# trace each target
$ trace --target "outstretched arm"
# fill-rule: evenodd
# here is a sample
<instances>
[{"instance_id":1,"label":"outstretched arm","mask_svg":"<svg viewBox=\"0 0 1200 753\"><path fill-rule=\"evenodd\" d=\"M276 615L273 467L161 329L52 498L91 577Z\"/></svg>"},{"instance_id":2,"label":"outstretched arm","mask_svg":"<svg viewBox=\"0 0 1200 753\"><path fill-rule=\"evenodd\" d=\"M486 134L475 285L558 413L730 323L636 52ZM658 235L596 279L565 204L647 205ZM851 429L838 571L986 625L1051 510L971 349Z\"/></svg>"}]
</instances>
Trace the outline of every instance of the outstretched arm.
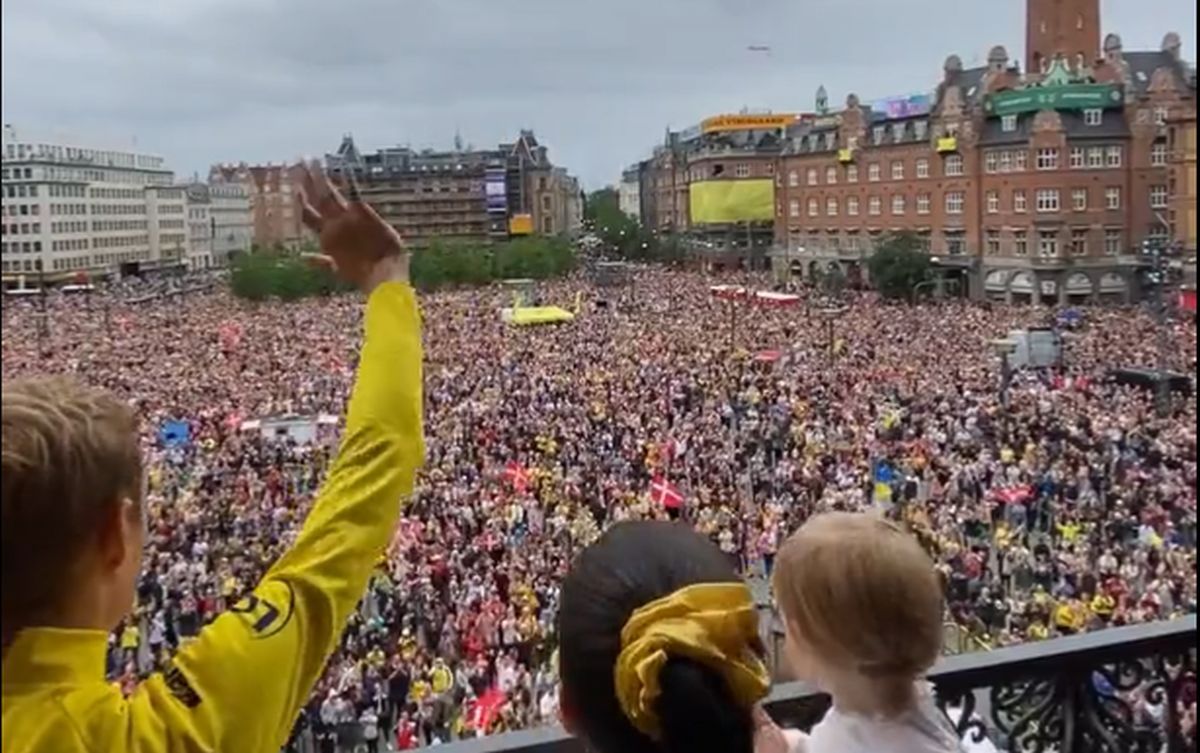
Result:
<instances>
[{"instance_id":1,"label":"outstretched arm","mask_svg":"<svg viewBox=\"0 0 1200 753\"><path fill-rule=\"evenodd\" d=\"M315 224L338 269L368 291L363 349L339 453L296 542L273 566L250 596L221 616L175 657L168 672L152 677L130 698L132 734L149 749L278 751L313 688L393 531L402 499L411 493L416 470L423 460L420 320L415 296L405 280L404 262L395 233L364 205L348 204L325 182L322 213L305 203L306 218ZM382 240L395 244L396 251L364 263L359 253L379 253ZM366 231L358 250L344 245Z\"/></svg>"}]
</instances>

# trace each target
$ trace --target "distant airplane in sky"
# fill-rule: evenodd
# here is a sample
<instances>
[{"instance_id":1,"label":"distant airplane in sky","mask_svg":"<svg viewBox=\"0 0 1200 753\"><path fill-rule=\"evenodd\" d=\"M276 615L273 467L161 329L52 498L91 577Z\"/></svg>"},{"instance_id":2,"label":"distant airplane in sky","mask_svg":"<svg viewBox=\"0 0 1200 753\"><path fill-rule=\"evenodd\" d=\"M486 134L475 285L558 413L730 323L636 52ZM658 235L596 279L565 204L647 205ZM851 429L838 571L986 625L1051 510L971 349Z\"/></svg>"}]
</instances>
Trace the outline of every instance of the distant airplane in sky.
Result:
<instances>
[{"instance_id":1,"label":"distant airplane in sky","mask_svg":"<svg viewBox=\"0 0 1200 753\"><path fill-rule=\"evenodd\" d=\"M748 45L746 50L753 52L764 52L768 53L772 50L769 46L763 45Z\"/></svg>"}]
</instances>

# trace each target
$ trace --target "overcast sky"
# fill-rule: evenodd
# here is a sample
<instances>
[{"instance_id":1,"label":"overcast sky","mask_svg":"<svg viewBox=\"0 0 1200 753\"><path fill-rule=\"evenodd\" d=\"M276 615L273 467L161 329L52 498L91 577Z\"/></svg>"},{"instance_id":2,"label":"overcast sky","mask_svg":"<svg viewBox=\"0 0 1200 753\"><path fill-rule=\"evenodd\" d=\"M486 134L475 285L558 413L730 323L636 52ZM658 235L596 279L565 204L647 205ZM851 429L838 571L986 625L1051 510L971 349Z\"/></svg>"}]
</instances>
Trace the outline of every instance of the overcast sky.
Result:
<instances>
[{"instance_id":1,"label":"overcast sky","mask_svg":"<svg viewBox=\"0 0 1200 753\"><path fill-rule=\"evenodd\" d=\"M991 44L1005 44L1016 59L1023 55L1023 5L1017 0L605 0L2 0L2 121L41 132L63 132L117 147L132 144L162 154L179 175L204 174L213 161L280 161L333 150L344 132L352 132L362 149L398 144L447 148L458 130L466 142L482 147L513 138L520 127L533 128L555 161L581 176L590 189L615 181L622 166L643 157L668 127L685 128L707 115L740 109L811 110L817 86L824 83L835 106L852 90L865 100L935 87L946 54L957 53L967 66L982 63ZM1164 32L1179 31L1188 60L1195 60L1196 5L1192 0L1103 0L1104 28L1122 34L1126 49L1158 49ZM770 53L749 51L749 45L770 47Z\"/></svg>"}]
</instances>

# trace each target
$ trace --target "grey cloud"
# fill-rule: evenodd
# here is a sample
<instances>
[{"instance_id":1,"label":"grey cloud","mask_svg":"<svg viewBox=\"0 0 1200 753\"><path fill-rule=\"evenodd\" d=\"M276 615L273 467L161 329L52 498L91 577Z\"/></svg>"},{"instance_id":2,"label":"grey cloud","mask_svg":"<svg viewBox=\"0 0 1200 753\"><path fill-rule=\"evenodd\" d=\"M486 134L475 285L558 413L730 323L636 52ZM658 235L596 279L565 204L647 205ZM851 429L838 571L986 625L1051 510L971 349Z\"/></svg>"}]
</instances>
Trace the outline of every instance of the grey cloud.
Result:
<instances>
[{"instance_id":1,"label":"grey cloud","mask_svg":"<svg viewBox=\"0 0 1200 753\"><path fill-rule=\"evenodd\" d=\"M456 129L477 146L509 139L522 127L533 127L556 159L595 186L614 179L622 165L645 155L667 127L686 127L708 114L746 106L788 110L810 109L815 88L824 83L837 103L853 90L865 98L933 88L946 54L957 53L970 65L998 42L1020 55L1023 37L1023 3L865 0L613 0L603 4L571 0L238 0L3 0L3 115L5 122L99 133L136 133L141 145L164 154L179 173L203 172L213 160L279 161L331 149L344 131L353 131L364 148L400 143L447 147ZM1163 32L1195 29L1196 9L1188 0L1110 0L1104 4L1106 28L1120 31L1128 48L1156 48ZM750 52L747 45L769 45L770 54ZM1184 33L1188 55L1193 58L1194 40Z\"/></svg>"}]
</instances>

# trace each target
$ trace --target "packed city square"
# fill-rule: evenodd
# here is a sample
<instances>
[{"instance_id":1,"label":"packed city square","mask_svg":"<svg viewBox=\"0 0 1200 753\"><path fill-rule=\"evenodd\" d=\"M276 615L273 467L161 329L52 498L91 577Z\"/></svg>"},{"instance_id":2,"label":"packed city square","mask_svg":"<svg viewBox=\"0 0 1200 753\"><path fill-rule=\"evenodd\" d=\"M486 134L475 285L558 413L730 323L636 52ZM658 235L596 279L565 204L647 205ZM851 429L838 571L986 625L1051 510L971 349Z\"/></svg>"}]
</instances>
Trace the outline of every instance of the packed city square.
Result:
<instances>
[{"instance_id":1,"label":"packed city square","mask_svg":"<svg viewBox=\"0 0 1200 753\"><path fill-rule=\"evenodd\" d=\"M630 288L597 288L580 276L539 286L542 300L580 306L574 323L522 329L503 323L498 313L512 295L498 286L423 294L427 459L390 548L293 733L292 750L397 750L557 722L555 631L560 581L573 557L615 520L681 518L709 537L750 577L769 576L777 549L790 532L818 511L880 509L904 522L938 563L952 620L976 650L1194 613L1196 605L1196 399L1173 396L1167 418L1156 415L1153 392L1106 382L1111 367L1158 365L1158 324L1146 308L1088 308L1067 342L1060 369L1017 372L1003 400L1000 365L988 342L1014 329L1054 321L1053 309L946 302L916 306L886 304L867 292L845 292L831 332L814 291L800 290L800 306L771 307L713 297L716 282L770 288L766 278L717 278L645 267ZM137 284L94 293L7 300L3 320L3 375L67 373L115 391L136 405L148 459L149 538L134 616L111 635L107 670L113 682L128 690L254 584L292 538L325 474L339 432L321 422L314 442L266 438L256 422L275 416L341 416L356 364L361 305L353 295L260 305L236 301L219 285L182 296L153 299ZM1168 367L1195 377L1196 326L1190 318L1169 320ZM1194 733L1194 698L1184 723Z\"/></svg>"}]
</instances>

